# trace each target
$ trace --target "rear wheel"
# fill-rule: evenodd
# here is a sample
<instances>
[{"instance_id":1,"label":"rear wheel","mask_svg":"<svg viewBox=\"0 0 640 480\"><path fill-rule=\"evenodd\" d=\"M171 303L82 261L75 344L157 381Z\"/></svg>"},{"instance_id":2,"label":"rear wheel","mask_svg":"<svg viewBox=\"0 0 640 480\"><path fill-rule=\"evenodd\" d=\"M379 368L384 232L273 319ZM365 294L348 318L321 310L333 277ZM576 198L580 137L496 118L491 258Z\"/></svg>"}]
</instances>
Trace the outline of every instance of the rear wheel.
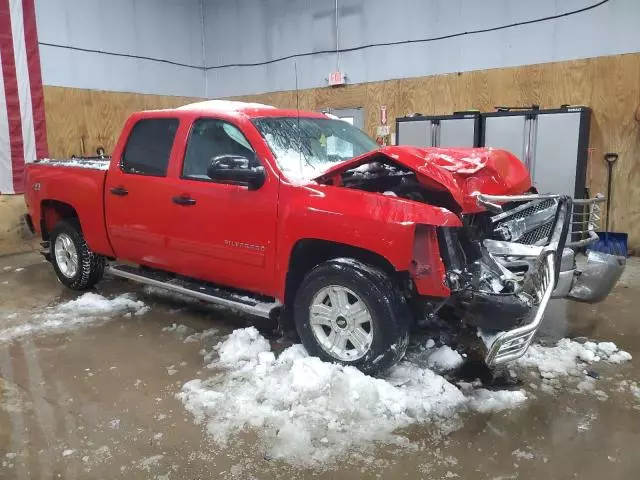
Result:
<instances>
[{"instance_id":1,"label":"rear wheel","mask_svg":"<svg viewBox=\"0 0 640 480\"><path fill-rule=\"evenodd\" d=\"M368 374L377 374L387 369L399 361L405 353L409 335L410 314L403 297L397 292L388 276L381 270L352 259L342 258L328 261L314 268L304 279L296 295L294 313L297 330L303 344L309 353L324 360L353 366Z\"/></svg>"},{"instance_id":2,"label":"rear wheel","mask_svg":"<svg viewBox=\"0 0 640 480\"><path fill-rule=\"evenodd\" d=\"M75 290L85 290L94 286L103 276L105 265L105 258L94 253L88 248L81 231L80 224L75 220L63 220L56 225L50 235L51 261L57 276L64 285Z\"/></svg>"}]
</instances>

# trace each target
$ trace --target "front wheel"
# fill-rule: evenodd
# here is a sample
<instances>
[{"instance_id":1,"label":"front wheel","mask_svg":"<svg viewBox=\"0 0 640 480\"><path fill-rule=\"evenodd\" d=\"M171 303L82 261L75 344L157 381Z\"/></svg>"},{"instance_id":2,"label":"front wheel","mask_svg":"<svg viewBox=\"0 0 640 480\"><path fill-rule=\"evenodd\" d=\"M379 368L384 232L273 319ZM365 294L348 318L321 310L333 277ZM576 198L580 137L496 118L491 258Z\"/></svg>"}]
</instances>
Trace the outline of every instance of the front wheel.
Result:
<instances>
[{"instance_id":1,"label":"front wheel","mask_svg":"<svg viewBox=\"0 0 640 480\"><path fill-rule=\"evenodd\" d=\"M100 255L93 253L87 245L82 233L79 222L75 220L62 220L54 227L50 235L51 261L58 279L66 286L75 290L85 290L91 288L102 278L105 267L105 259Z\"/></svg>"},{"instance_id":2,"label":"front wheel","mask_svg":"<svg viewBox=\"0 0 640 480\"><path fill-rule=\"evenodd\" d=\"M399 361L405 353L409 336L410 314L403 297L396 290L389 277L382 270L349 258L340 258L328 261L314 268L304 279L296 295L294 307L294 314L297 330L304 346L310 354L327 361L353 366L368 374L377 374L387 369Z\"/></svg>"}]
</instances>

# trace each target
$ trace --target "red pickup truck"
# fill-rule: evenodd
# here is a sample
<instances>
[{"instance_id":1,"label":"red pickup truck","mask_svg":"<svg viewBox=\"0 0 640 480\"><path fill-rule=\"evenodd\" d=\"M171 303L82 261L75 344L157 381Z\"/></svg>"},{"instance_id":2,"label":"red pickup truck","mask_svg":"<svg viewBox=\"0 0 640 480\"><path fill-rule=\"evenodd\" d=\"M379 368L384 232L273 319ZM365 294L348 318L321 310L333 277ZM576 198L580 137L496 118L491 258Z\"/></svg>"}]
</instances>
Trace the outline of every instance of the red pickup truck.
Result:
<instances>
[{"instance_id":1,"label":"red pickup truck","mask_svg":"<svg viewBox=\"0 0 640 480\"><path fill-rule=\"evenodd\" d=\"M326 360L355 366L367 373L377 373L396 363L405 352L411 328L436 317L482 330L491 336L485 352L487 365L497 365L522 356L530 344L552 295L591 302L603 299L619 278L625 259L591 252L586 270L577 270L573 250L594 240L599 198L575 201L560 195L537 193L523 164L509 152L491 149L446 149L391 146L380 148L359 129L326 115L237 102L209 101L168 110L138 112L128 118L111 158L67 161L44 160L28 165L26 180L27 221L43 240L44 252L62 283L77 290L91 288L106 272L279 321L284 331L296 330L307 351Z\"/></svg>"}]
</instances>

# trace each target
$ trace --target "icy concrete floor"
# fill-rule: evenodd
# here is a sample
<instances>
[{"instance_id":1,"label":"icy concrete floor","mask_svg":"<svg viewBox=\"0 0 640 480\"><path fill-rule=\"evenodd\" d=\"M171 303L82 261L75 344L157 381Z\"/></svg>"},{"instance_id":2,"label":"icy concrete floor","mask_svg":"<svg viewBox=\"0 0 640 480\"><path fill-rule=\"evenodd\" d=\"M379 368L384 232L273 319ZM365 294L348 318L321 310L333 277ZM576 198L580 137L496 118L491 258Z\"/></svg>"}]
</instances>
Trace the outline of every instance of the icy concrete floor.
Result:
<instances>
[{"instance_id":1,"label":"icy concrete floor","mask_svg":"<svg viewBox=\"0 0 640 480\"><path fill-rule=\"evenodd\" d=\"M545 319L543 338L581 337L613 342L634 356L633 361L618 365L602 362L580 366L575 376L542 382L537 369L517 368L527 400L514 408L486 413L471 410L458 413L455 426L434 422L408 422L399 432L403 442L372 442L352 454L343 452L320 467L301 466L286 459L272 458L261 434L249 428L234 434L226 444L216 443L203 424L195 425L193 416L176 396L188 381L216 376L210 388L234 386L234 380L247 379L238 372L207 369L203 356L231 332L249 325L250 319L195 304L158 296L126 281L104 281L97 293L117 301L106 304L97 296L74 301L78 296L57 283L50 267L34 255L0 259L0 478L190 478L469 478L486 479L531 478L634 479L640 469L640 392L636 391L640 377L640 262L632 259L622 283L605 303L596 306L556 303ZM348 377L364 392L361 378ZM286 347L272 342L271 348L277 353Z\"/></svg>"}]
</instances>

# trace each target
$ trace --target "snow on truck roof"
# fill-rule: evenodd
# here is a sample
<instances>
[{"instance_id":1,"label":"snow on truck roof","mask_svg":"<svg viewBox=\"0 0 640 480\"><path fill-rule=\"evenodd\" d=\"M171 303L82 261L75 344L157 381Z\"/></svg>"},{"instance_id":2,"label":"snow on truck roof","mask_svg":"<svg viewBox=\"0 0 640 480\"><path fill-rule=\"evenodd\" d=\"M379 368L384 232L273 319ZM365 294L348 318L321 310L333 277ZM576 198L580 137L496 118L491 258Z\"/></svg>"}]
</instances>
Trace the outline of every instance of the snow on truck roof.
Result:
<instances>
[{"instance_id":1,"label":"snow on truck roof","mask_svg":"<svg viewBox=\"0 0 640 480\"><path fill-rule=\"evenodd\" d=\"M291 117L298 115L315 118L328 118L324 113L283 108L257 103L222 100L206 100L163 111L207 113L213 114L217 113L240 114L250 117L274 116Z\"/></svg>"},{"instance_id":2,"label":"snow on truck roof","mask_svg":"<svg viewBox=\"0 0 640 480\"><path fill-rule=\"evenodd\" d=\"M309 118L327 118L326 114L319 112L300 110L288 108L282 108L264 104L249 102L245 102L225 100L206 100L204 101L192 103L177 107L170 108L146 110L134 113L133 115L138 118L143 117L148 114L158 114L162 116L169 114L176 115L180 115L184 114L188 115L225 114L233 116L239 115L251 118L268 117L293 117L299 115Z\"/></svg>"},{"instance_id":3,"label":"snow on truck roof","mask_svg":"<svg viewBox=\"0 0 640 480\"><path fill-rule=\"evenodd\" d=\"M188 104L177 108L177 110L207 110L231 112L242 111L250 109L275 109L275 107L268 105L257 103L242 102L238 101L216 100L209 100Z\"/></svg>"}]
</instances>

